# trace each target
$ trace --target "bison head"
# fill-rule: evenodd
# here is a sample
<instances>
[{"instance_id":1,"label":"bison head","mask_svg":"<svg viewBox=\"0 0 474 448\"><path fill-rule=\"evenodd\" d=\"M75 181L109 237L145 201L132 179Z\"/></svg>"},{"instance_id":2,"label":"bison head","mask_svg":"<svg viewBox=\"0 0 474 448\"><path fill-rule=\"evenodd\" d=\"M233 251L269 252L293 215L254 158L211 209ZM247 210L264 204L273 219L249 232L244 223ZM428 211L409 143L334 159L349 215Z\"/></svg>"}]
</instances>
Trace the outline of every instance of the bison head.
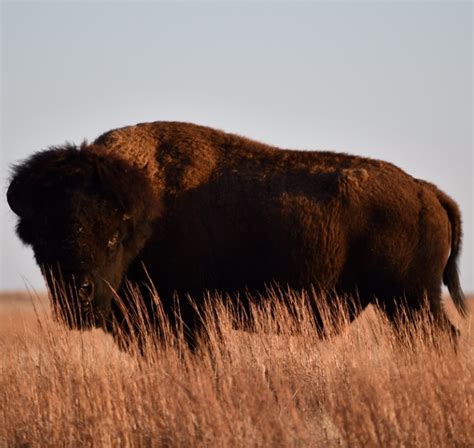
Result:
<instances>
[{"instance_id":1,"label":"bison head","mask_svg":"<svg viewBox=\"0 0 474 448\"><path fill-rule=\"evenodd\" d=\"M55 308L68 325L74 328L108 325L111 321L112 304L115 294L124 280L125 272L151 235L152 223L159 211L159 204L146 173L123 160L105 153L98 148L84 144L80 148L70 145L54 148L36 154L22 164L14 168L14 174L6 196L12 210L18 215L17 234L24 243L32 246L36 260L46 279Z\"/></svg>"}]
</instances>

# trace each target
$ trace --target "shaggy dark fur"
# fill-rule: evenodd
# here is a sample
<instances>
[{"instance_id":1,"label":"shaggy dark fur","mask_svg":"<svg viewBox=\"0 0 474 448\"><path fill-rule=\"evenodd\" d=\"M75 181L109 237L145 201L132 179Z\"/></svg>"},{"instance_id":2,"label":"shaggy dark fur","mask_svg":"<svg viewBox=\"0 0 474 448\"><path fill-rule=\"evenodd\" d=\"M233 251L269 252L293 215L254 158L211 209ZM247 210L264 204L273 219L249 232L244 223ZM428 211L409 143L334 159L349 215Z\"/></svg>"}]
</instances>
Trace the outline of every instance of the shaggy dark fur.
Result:
<instances>
[{"instance_id":1,"label":"shaggy dark fur","mask_svg":"<svg viewBox=\"0 0 474 448\"><path fill-rule=\"evenodd\" d=\"M465 313L464 297L459 282L456 264L461 242L461 223L459 210L455 202L431 184L414 178L389 163L338 153L282 150L210 128L185 123L157 122L127 127L107 132L90 145L58 147L36 154L16 168L8 193L8 201L13 211L19 215L18 236L33 247L38 264L42 266L51 288L60 271L64 280L78 288L78 303L71 306L73 293L62 301L76 312L70 325L82 326L87 309L94 325L102 325L112 331L113 323L127 327L113 292L122 293L127 279L146 295L150 279L159 293L165 313L174 317L174 297L184 298L188 293L200 304L206 291L219 291L233 296L264 292L266 286L276 283L298 289L314 289L356 298L362 308L377 301L392 320L400 307L411 312L420 309L426 294L435 322L450 332L455 332L441 306L441 283L447 284L459 312ZM199 318L186 300L180 300L180 313L191 339L199 327ZM150 298L146 298L150 321L156 312Z\"/></svg>"}]
</instances>

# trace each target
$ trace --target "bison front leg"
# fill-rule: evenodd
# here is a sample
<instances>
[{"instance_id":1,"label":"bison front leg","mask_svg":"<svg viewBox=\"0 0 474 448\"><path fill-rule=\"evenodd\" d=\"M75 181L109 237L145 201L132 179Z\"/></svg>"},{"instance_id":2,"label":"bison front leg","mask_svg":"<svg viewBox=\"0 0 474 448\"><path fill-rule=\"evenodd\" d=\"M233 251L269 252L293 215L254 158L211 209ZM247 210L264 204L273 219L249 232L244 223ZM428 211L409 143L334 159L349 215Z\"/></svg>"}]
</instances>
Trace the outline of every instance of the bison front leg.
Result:
<instances>
[{"instance_id":1,"label":"bison front leg","mask_svg":"<svg viewBox=\"0 0 474 448\"><path fill-rule=\"evenodd\" d=\"M160 346L166 345L169 340L169 321L164 314L162 309L158 306L158 302L153 298L151 293L147 290L132 289L130 285L128 285L116 294L112 304L112 317L107 325L107 331L111 333L115 341L121 350L131 353L137 353L145 356L147 352L154 351Z\"/></svg>"}]
</instances>

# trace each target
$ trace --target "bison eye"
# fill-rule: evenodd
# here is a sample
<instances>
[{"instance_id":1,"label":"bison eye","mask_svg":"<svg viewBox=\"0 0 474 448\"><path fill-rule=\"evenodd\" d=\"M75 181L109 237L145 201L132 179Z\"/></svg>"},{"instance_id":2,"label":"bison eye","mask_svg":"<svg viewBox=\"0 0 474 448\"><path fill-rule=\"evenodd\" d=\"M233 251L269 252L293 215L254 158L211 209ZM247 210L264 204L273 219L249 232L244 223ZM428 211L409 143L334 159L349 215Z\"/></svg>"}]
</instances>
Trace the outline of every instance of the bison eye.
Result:
<instances>
[{"instance_id":1,"label":"bison eye","mask_svg":"<svg viewBox=\"0 0 474 448\"><path fill-rule=\"evenodd\" d=\"M111 251L113 251L116 249L118 242L118 232L117 232L110 238L107 244L107 248Z\"/></svg>"}]
</instances>

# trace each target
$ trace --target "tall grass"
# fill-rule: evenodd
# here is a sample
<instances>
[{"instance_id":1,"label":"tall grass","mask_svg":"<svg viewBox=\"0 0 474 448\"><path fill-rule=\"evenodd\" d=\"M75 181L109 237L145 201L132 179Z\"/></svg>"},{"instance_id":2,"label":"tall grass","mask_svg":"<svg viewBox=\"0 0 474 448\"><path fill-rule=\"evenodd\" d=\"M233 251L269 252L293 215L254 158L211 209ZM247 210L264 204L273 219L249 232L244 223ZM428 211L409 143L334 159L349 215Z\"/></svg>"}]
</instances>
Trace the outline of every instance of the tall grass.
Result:
<instances>
[{"instance_id":1,"label":"tall grass","mask_svg":"<svg viewBox=\"0 0 474 448\"><path fill-rule=\"evenodd\" d=\"M236 311L221 304L205 311L206 333L196 353L190 353L182 339L168 332L165 345L147 344L145 356L132 355L119 351L111 338L99 330L85 332L71 331L53 321L47 303L36 299L33 306L0 305L1 374L0 379L0 446L236 446L298 446L325 447L474 446L474 339L467 321L462 326L463 334L456 354L449 340L432 328L426 318L415 328L408 328L404 344L375 309L369 309L347 329L343 321L331 322L340 334L324 339L317 337L312 317L302 297L289 291L291 309L271 300L252 308L254 332L237 331L233 324L239 317ZM435 347L427 342L426 334L439 342Z\"/></svg>"}]
</instances>

